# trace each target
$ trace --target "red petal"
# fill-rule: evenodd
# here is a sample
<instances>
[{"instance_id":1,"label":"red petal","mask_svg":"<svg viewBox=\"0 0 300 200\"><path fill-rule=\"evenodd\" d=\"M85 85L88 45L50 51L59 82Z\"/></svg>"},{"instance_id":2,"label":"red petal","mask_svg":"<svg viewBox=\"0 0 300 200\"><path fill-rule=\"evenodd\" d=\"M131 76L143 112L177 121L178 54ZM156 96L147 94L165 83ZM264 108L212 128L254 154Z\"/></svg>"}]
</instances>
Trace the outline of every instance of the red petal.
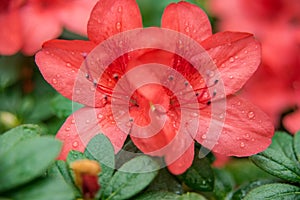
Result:
<instances>
[{"instance_id":1,"label":"red petal","mask_svg":"<svg viewBox=\"0 0 300 200\"><path fill-rule=\"evenodd\" d=\"M21 30L20 17L18 13L19 12L12 12L8 13L0 13L0 25L2 28L0 32L0 54L5 55L11 55L16 53L21 49L22 45L22 34Z\"/></svg>"},{"instance_id":2,"label":"red petal","mask_svg":"<svg viewBox=\"0 0 300 200\"><path fill-rule=\"evenodd\" d=\"M62 31L62 26L58 19L52 15L56 14L48 11L42 12L34 6L27 6L20 11L22 23L24 41L24 45L22 51L27 55L33 55L37 51L42 48L42 44L46 41L58 37Z\"/></svg>"},{"instance_id":3,"label":"red petal","mask_svg":"<svg viewBox=\"0 0 300 200\"><path fill-rule=\"evenodd\" d=\"M69 150L75 150L83 152L86 146L91 139L97 134L102 133L107 136L110 140L115 149L115 152L118 152L122 147L128 134L123 133L116 125L116 122L112 116L111 110L110 106L107 106L103 108L95 108L85 107L75 112L75 113L68 117L66 121L60 129L56 136L59 140L63 141L63 147L59 159L64 159L67 157Z\"/></svg>"},{"instance_id":4,"label":"red petal","mask_svg":"<svg viewBox=\"0 0 300 200\"><path fill-rule=\"evenodd\" d=\"M88 36L93 42L100 43L109 37L115 34L125 31L133 29L142 27L142 21L140 11L138 6L135 0L113 0L115 1L107 0L102 0L97 3L92 12L88 24Z\"/></svg>"},{"instance_id":5,"label":"red petal","mask_svg":"<svg viewBox=\"0 0 300 200\"><path fill-rule=\"evenodd\" d=\"M203 145L210 148L213 147L212 151L227 156L247 156L255 154L264 150L271 144L271 139L274 133L274 128L269 117L255 106L246 100L235 96L231 96L226 99L226 114L221 112L217 114L212 115L210 107L200 111L200 129L195 139ZM222 106L222 104L217 101L211 106ZM209 125L212 131L208 133L207 132ZM222 120L225 120L223 124Z\"/></svg>"},{"instance_id":6,"label":"red petal","mask_svg":"<svg viewBox=\"0 0 300 200\"><path fill-rule=\"evenodd\" d=\"M286 128L290 133L294 134L298 131L300 131L300 110L298 110L293 113L288 115L283 119L283 123Z\"/></svg>"},{"instance_id":7,"label":"red petal","mask_svg":"<svg viewBox=\"0 0 300 200\"><path fill-rule=\"evenodd\" d=\"M178 175L184 173L192 164L194 157L194 143L192 143L186 151L176 160L175 161L173 160L174 156L175 155L169 154L168 153L165 157L165 160L168 166L169 171L173 174L176 175Z\"/></svg>"},{"instance_id":8,"label":"red petal","mask_svg":"<svg viewBox=\"0 0 300 200\"><path fill-rule=\"evenodd\" d=\"M70 99L78 102L92 107L97 106L102 106L102 100L101 102L102 95L96 91L94 86L92 82L87 79L83 73L78 73L84 58L81 54L90 52L94 47L94 43L87 41L73 41L55 40L44 43L42 51L41 51L36 54L36 62L41 72L46 80L59 92L64 96ZM96 98L98 102L94 102Z\"/></svg>"},{"instance_id":9,"label":"red petal","mask_svg":"<svg viewBox=\"0 0 300 200\"><path fill-rule=\"evenodd\" d=\"M82 35L87 35L87 25L92 9L95 5L97 1L98 0L90 0L84 1L78 0L80 1L73 1L72 3L66 2L66 4L65 8L60 8L60 12L58 13L61 21L66 27L68 29L74 32L78 33Z\"/></svg>"},{"instance_id":10,"label":"red petal","mask_svg":"<svg viewBox=\"0 0 300 200\"><path fill-rule=\"evenodd\" d=\"M204 11L203 11L198 7L194 5L187 2L181 2L177 3L173 3L168 6L165 10L162 17L162 27L178 31L187 35L199 42L199 43L210 36L211 36L212 32L210 23L208 18Z\"/></svg>"},{"instance_id":11,"label":"red petal","mask_svg":"<svg viewBox=\"0 0 300 200\"><path fill-rule=\"evenodd\" d=\"M246 82L252 75L256 70L260 63L261 55L261 51L259 43L254 39L253 35L247 33L231 32L223 32L221 33L215 34L204 41L200 44L208 51L208 53L211 57L217 66L222 80L224 85L226 94L232 94L239 90Z\"/></svg>"}]
</instances>

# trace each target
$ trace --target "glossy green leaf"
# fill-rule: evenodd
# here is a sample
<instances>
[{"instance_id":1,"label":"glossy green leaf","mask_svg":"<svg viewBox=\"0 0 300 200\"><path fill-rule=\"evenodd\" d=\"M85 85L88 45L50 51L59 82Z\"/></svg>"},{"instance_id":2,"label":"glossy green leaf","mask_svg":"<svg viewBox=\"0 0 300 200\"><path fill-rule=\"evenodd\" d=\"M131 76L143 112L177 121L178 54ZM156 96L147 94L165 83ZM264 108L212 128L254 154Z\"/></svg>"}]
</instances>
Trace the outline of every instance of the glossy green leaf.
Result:
<instances>
[{"instance_id":1,"label":"glossy green leaf","mask_svg":"<svg viewBox=\"0 0 300 200\"><path fill-rule=\"evenodd\" d=\"M231 194L231 198L229 199L234 200L239 200L244 199L244 198L247 194L248 193L255 188L256 188L263 185L272 183L272 181L270 180L258 180L260 181L256 181L249 183L245 184L241 186Z\"/></svg>"},{"instance_id":2,"label":"glossy green leaf","mask_svg":"<svg viewBox=\"0 0 300 200\"><path fill-rule=\"evenodd\" d=\"M296 133L294 137L293 146L295 155L299 163L300 161L300 131Z\"/></svg>"},{"instance_id":3,"label":"glossy green leaf","mask_svg":"<svg viewBox=\"0 0 300 200\"><path fill-rule=\"evenodd\" d=\"M72 190L68 184L67 184L61 179L50 177L46 177L48 178L41 179L34 182L24 187L23 187L19 190L14 191L8 196L16 200L74 200L75 198Z\"/></svg>"},{"instance_id":4,"label":"glossy green leaf","mask_svg":"<svg viewBox=\"0 0 300 200\"><path fill-rule=\"evenodd\" d=\"M187 193L177 198L176 200L206 200L206 198L199 194L195 193Z\"/></svg>"},{"instance_id":5,"label":"glossy green leaf","mask_svg":"<svg viewBox=\"0 0 300 200\"><path fill-rule=\"evenodd\" d=\"M72 151L69 151L66 161L69 166L72 162L73 162L77 160L87 159L85 155L81 152L74 150L70 150Z\"/></svg>"},{"instance_id":6,"label":"glossy green leaf","mask_svg":"<svg viewBox=\"0 0 300 200\"><path fill-rule=\"evenodd\" d=\"M258 166L267 172L282 179L284 179L293 182L300 182L300 164L297 160L293 148L293 144L292 137L285 133L277 132L273 138L272 143L268 149L256 155L251 156L251 160Z\"/></svg>"},{"instance_id":7,"label":"glossy green leaf","mask_svg":"<svg viewBox=\"0 0 300 200\"><path fill-rule=\"evenodd\" d=\"M231 174L224 170L218 169L214 169L215 178L214 193L217 199L225 199L225 198L233 189L234 185L234 181L232 176L231 175Z\"/></svg>"},{"instance_id":8,"label":"glossy green leaf","mask_svg":"<svg viewBox=\"0 0 300 200\"><path fill-rule=\"evenodd\" d=\"M180 196L173 193L164 191L160 191L158 192L150 192L142 194L135 198L133 199L136 200L175 200Z\"/></svg>"},{"instance_id":9,"label":"glossy green leaf","mask_svg":"<svg viewBox=\"0 0 300 200\"><path fill-rule=\"evenodd\" d=\"M106 136L102 134L98 134L92 138L88 144L85 150L84 154L87 158L91 159L96 160L101 164L101 168L102 170L100 174L100 181L102 190L104 190L106 186L112 177L115 167L115 160L114 149L110 141Z\"/></svg>"},{"instance_id":10,"label":"glossy green leaf","mask_svg":"<svg viewBox=\"0 0 300 200\"><path fill-rule=\"evenodd\" d=\"M157 174L157 170L159 169L159 165L151 158L147 156L140 156L134 158L126 163L116 172L107 186L104 192L104 196L111 200L116 200L127 199L133 196L138 193L150 184Z\"/></svg>"},{"instance_id":11,"label":"glossy green leaf","mask_svg":"<svg viewBox=\"0 0 300 200\"><path fill-rule=\"evenodd\" d=\"M35 137L36 137L41 134L41 129L39 126L30 124L26 124L28 125L22 125L15 128L11 129L3 134L4 135L0 135L0 155L4 153L17 144L21 141Z\"/></svg>"},{"instance_id":12,"label":"glossy green leaf","mask_svg":"<svg viewBox=\"0 0 300 200\"><path fill-rule=\"evenodd\" d=\"M59 118L65 118L67 117L74 112L79 109L83 107L83 105L72 101L66 98L61 95L58 95L54 98L53 99L51 105L54 112Z\"/></svg>"},{"instance_id":13,"label":"glossy green leaf","mask_svg":"<svg viewBox=\"0 0 300 200\"><path fill-rule=\"evenodd\" d=\"M152 192L161 191L166 191L171 192L177 194L182 194L183 192L182 184L175 178L177 177L169 173L169 172L166 168L162 168L164 169L159 170L159 172L155 179L153 180L147 189L147 192L151 191Z\"/></svg>"},{"instance_id":14,"label":"glossy green leaf","mask_svg":"<svg viewBox=\"0 0 300 200\"><path fill-rule=\"evenodd\" d=\"M274 184L269 184L263 185L252 190L245 196L244 200L254 200L261 199L280 200L285 200L283 199L290 200L294 199L292 200L300 199L300 187L295 186L293 185L278 183L272 183Z\"/></svg>"},{"instance_id":15,"label":"glossy green leaf","mask_svg":"<svg viewBox=\"0 0 300 200\"><path fill-rule=\"evenodd\" d=\"M54 162L60 151L61 147L61 142L53 138L47 137L36 137L18 142L14 147L9 149L6 153L0 156L0 192L10 189L30 181L39 176L43 174L50 165Z\"/></svg>"},{"instance_id":16,"label":"glossy green leaf","mask_svg":"<svg viewBox=\"0 0 300 200\"><path fill-rule=\"evenodd\" d=\"M209 162L207 158L201 158L203 159L195 158L191 167L183 174L177 177L181 180L189 187L195 190L202 191L212 191L214 187L214 174Z\"/></svg>"}]
</instances>

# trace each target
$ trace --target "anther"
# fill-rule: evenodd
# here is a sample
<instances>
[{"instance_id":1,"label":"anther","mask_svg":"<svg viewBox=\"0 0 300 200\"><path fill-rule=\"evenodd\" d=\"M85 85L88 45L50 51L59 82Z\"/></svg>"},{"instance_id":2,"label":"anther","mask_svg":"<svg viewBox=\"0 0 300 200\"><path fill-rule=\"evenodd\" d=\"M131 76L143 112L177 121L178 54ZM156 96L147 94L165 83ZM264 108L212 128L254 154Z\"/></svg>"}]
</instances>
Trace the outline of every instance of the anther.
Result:
<instances>
[{"instance_id":1,"label":"anther","mask_svg":"<svg viewBox=\"0 0 300 200\"><path fill-rule=\"evenodd\" d=\"M171 75L167 78L171 81L174 80L174 76L172 75Z\"/></svg>"},{"instance_id":2,"label":"anther","mask_svg":"<svg viewBox=\"0 0 300 200\"><path fill-rule=\"evenodd\" d=\"M93 84L96 88L97 84L97 80L94 80L93 83Z\"/></svg>"},{"instance_id":3,"label":"anther","mask_svg":"<svg viewBox=\"0 0 300 200\"><path fill-rule=\"evenodd\" d=\"M211 103L211 101L207 101L207 105L210 105Z\"/></svg>"},{"instance_id":4,"label":"anther","mask_svg":"<svg viewBox=\"0 0 300 200\"><path fill-rule=\"evenodd\" d=\"M113 73L113 78L117 80L118 80L119 76L116 72L114 75Z\"/></svg>"}]
</instances>

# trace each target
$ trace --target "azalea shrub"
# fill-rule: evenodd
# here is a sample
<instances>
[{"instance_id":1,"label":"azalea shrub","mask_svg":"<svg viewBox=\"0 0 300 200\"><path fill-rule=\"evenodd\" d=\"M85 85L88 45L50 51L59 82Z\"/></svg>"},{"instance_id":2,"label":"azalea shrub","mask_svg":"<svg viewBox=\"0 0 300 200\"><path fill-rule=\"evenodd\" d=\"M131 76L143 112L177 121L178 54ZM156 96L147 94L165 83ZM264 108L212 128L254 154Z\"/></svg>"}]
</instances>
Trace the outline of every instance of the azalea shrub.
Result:
<instances>
[{"instance_id":1,"label":"azalea shrub","mask_svg":"<svg viewBox=\"0 0 300 200\"><path fill-rule=\"evenodd\" d=\"M0 32L0 102L0 161L0 199L164 199L298 199L300 191L299 143L298 90L298 38L299 28L297 21L300 10L297 1L274 1L262 0L249 4L252 10L246 9L249 2L231 0L226 2L215 0L166 1L154 3L149 0L112 0L29 1L4 1L0 7L0 24L8 28ZM283 48L285 54L281 57L275 54ZM274 38L281 38L278 44Z\"/></svg>"}]
</instances>

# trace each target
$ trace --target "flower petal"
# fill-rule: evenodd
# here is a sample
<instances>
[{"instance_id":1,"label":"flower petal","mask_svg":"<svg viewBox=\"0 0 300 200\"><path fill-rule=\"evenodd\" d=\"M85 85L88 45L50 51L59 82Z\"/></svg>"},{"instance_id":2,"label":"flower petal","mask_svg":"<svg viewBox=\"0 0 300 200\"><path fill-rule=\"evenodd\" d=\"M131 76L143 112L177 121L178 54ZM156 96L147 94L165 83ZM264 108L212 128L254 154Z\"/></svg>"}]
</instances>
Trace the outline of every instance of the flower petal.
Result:
<instances>
[{"instance_id":1,"label":"flower petal","mask_svg":"<svg viewBox=\"0 0 300 200\"><path fill-rule=\"evenodd\" d=\"M168 166L169 171L173 174L176 175L178 175L184 173L192 164L194 157L194 143L192 143L189 147L177 160L173 161L173 158L171 157L175 156L171 154L167 154L165 157L165 160Z\"/></svg>"},{"instance_id":2,"label":"flower petal","mask_svg":"<svg viewBox=\"0 0 300 200\"><path fill-rule=\"evenodd\" d=\"M297 111L296 111L284 117L283 122L283 123L286 128L290 133L294 134L298 131L300 131L300 110L299 110Z\"/></svg>"},{"instance_id":3,"label":"flower petal","mask_svg":"<svg viewBox=\"0 0 300 200\"><path fill-rule=\"evenodd\" d=\"M1 25L2 29L0 32L0 54L5 55L12 55L16 53L21 49L22 45L22 39L21 28L20 19L19 15L17 11L12 11L9 13L0 13L0 27Z\"/></svg>"},{"instance_id":4,"label":"flower petal","mask_svg":"<svg viewBox=\"0 0 300 200\"><path fill-rule=\"evenodd\" d=\"M98 107L103 106L103 102L100 100L103 98L101 94L95 90L95 87L92 82L87 79L84 74L78 72L81 65L84 60L83 54L90 52L94 47L94 43L87 41L77 41L53 40L45 43L42 50L36 54L36 62L41 72L46 80L59 92L64 96L74 101L93 107Z\"/></svg>"},{"instance_id":5,"label":"flower petal","mask_svg":"<svg viewBox=\"0 0 300 200\"><path fill-rule=\"evenodd\" d=\"M216 113L212 114L210 107L203 110L201 110L200 121L201 126L195 139L204 146L209 148L213 147L212 151L227 156L248 156L265 150L271 143L271 139L274 133L274 128L269 117L255 106L246 100L235 96L231 96L227 98L226 104L226 113ZM218 102L214 102L213 106L217 106ZM207 133L209 126L212 131Z\"/></svg>"},{"instance_id":6,"label":"flower petal","mask_svg":"<svg viewBox=\"0 0 300 200\"><path fill-rule=\"evenodd\" d=\"M93 42L100 43L111 36L118 33L129 30L142 27L142 21L140 11L138 6L135 0L113 0L115 1L107 0L102 0L97 3L92 12L88 24L88 36Z\"/></svg>"},{"instance_id":7,"label":"flower petal","mask_svg":"<svg viewBox=\"0 0 300 200\"><path fill-rule=\"evenodd\" d=\"M23 45L22 51L27 55L32 55L42 48L42 44L46 41L58 37L62 31L62 27L61 23L57 19L57 18L53 16L53 13L48 11L42 12L34 6L27 6L20 10L21 20L22 22L24 46Z\"/></svg>"},{"instance_id":8,"label":"flower petal","mask_svg":"<svg viewBox=\"0 0 300 200\"><path fill-rule=\"evenodd\" d=\"M64 8L60 8L60 12L58 14L62 22L66 27L68 29L74 32L78 33L82 35L87 35L87 25L92 9L96 3L98 1L96 0L88 0L86 1L78 0L76 1L71 2L73 3L66 2L66 6Z\"/></svg>"},{"instance_id":9,"label":"flower petal","mask_svg":"<svg viewBox=\"0 0 300 200\"><path fill-rule=\"evenodd\" d=\"M162 27L178 31L185 34L189 36L195 40L200 43L202 41L212 35L212 31L210 23L208 18L204 11L195 5L183 1L178 3L171 3L165 10L162 17Z\"/></svg>"},{"instance_id":10,"label":"flower petal","mask_svg":"<svg viewBox=\"0 0 300 200\"><path fill-rule=\"evenodd\" d=\"M116 125L116 121L113 119L110 105L103 108L95 108L85 107L75 112L75 113L68 117L66 121L55 136L63 142L63 147L59 159L65 159L67 156L69 151L74 150L83 152L86 146L91 139L97 134L102 133L108 137L113 145L116 153L122 148L128 134L122 132Z\"/></svg>"},{"instance_id":11,"label":"flower petal","mask_svg":"<svg viewBox=\"0 0 300 200\"><path fill-rule=\"evenodd\" d=\"M201 44L207 51L211 58L217 66L219 71L214 74L220 73L221 78L224 84L226 94L233 94L241 88L257 69L260 63L261 55L261 51L259 43L254 39L253 35L248 33L230 32L223 32L215 34L204 41Z\"/></svg>"}]
</instances>

